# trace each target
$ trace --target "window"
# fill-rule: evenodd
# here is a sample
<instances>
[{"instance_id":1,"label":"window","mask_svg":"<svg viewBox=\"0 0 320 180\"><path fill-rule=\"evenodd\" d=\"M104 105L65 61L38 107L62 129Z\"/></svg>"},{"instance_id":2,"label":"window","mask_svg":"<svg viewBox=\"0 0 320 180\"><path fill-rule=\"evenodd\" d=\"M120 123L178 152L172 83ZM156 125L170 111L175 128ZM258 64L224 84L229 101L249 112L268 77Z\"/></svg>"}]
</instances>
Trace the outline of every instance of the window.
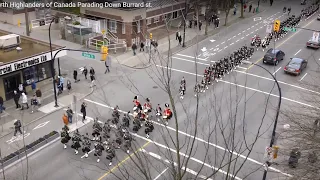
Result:
<instances>
[{"instance_id":1,"label":"window","mask_svg":"<svg viewBox=\"0 0 320 180\"><path fill-rule=\"evenodd\" d=\"M33 79L36 82L38 82L39 78L38 80L38 75L36 74L38 74L36 66L32 66L32 67L27 68L23 70L23 82L28 85L30 85Z\"/></svg>"},{"instance_id":2,"label":"window","mask_svg":"<svg viewBox=\"0 0 320 180\"><path fill-rule=\"evenodd\" d=\"M109 20L109 27L111 32L113 33L117 33L117 25L115 20Z\"/></svg>"},{"instance_id":3,"label":"window","mask_svg":"<svg viewBox=\"0 0 320 180\"><path fill-rule=\"evenodd\" d=\"M178 17L178 12L176 11L172 13L172 18L175 19Z\"/></svg>"},{"instance_id":4,"label":"window","mask_svg":"<svg viewBox=\"0 0 320 180\"><path fill-rule=\"evenodd\" d=\"M141 29L140 23L140 19L139 21L136 21L137 27L137 33L140 33Z\"/></svg>"},{"instance_id":5,"label":"window","mask_svg":"<svg viewBox=\"0 0 320 180\"><path fill-rule=\"evenodd\" d=\"M147 19L147 25L150 25L151 23L151 18Z\"/></svg>"},{"instance_id":6,"label":"window","mask_svg":"<svg viewBox=\"0 0 320 180\"><path fill-rule=\"evenodd\" d=\"M52 77L51 74L51 69L50 62L47 62L37 65L24 69L23 70L23 83L27 85L30 85L32 81L32 79L36 82L38 82Z\"/></svg>"},{"instance_id":7,"label":"window","mask_svg":"<svg viewBox=\"0 0 320 180\"><path fill-rule=\"evenodd\" d=\"M126 31L125 27L125 23L123 21L122 26L122 34L126 34L126 32L124 31Z\"/></svg>"},{"instance_id":8,"label":"window","mask_svg":"<svg viewBox=\"0 0 320 180\"><path fill-rule=\"evenodd\" d=\"M51 75L51 69L50 62L45 62L47 63L44 63L37 65L38 73L39 81L49 78L53 77Z\"/></svg>"},{"instance_id":9,"label":"window","mask_svg":"<svg viewBox=\"0 0 320 180\"><path fill-rule=\"evenodd\" d=\"M160 17L158 16L156 17L154 17L154 23L159 22L160 21Z\"/></svg>"}]
</instances>

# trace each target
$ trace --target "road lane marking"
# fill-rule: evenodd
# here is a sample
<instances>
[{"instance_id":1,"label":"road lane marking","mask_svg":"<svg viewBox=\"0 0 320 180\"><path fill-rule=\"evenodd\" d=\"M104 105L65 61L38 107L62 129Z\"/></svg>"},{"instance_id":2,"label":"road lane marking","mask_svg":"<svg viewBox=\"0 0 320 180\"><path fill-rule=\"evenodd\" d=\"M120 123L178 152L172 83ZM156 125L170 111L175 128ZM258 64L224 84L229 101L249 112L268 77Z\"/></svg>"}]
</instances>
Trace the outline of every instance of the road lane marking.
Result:
<instances>
[{"instance_id":1,"label":"road lane marking","mask_svg":"<svg viewBox=\"0 0 320 180\"><path fill-rule=\"evenodd\" d=\"M296 33L295 33L291 35L288 39L284 40L283 42L276 46L276 48L280 47L282 45L293 37L301 31L303 29L298 30ZM256 64L262 60L264 58L262 57L253 64L248 67L248 70L252 68L254 65L255 64ZM314 21L316 20L314 18L313 20L309 22L309 23L302 27L304 28L308 26Z\"/></svg>"},{"instance_id":2,"label":"road lane marking","mask_svg":"<svg viewBox=\"0 0 320 180\"><path fill-rule=\"evenodd\" d=\"M226 41L230 41L232 39L230 38Z\"/></svg>"},{"instance_id":3,"label":"road lane marking","mask_svg":"<svg viewBox=\"0 0 320 180\"><path fill-rule=\"evenodd\" d=\"M228 48L228 46L225 46L224 49Z\"/></svg>"},{"instance_id":4,"label":"road lane marking","mask_svg":"<svg viewBox=\"0 0 320 180\"><path fill-rule=\"evenodd\" d=\"M239 39L235 42L239 42L241 40Z\"/></svg>"},{"instance_id":5,"label":"road lane marking","mask_svg":"<svg viewBox=\"0 0 320 180\"><path fill-rule=\"evenodd\" d=\"M161 177L161 175L165 173L168 169L168 167L164 169L158 176L153 179L154 180L156 180ZM144 150L144 149L143 148L143 150Z\"/></svg>"},{"instance_id":6,"label":"road lane marking","mask_svg":"<svg viewBox=\"0 0 320 180\"><path fill-rule=\"evenodd\" d=\"M267 92L252 88L238 84L227 81L221 80L219 80L219 82L223 82L228 84L240 87L254 91L264 94L272 96L277 98L280 96L273 94L272 94L269 92ZM318 109L320 109L320 108L314 106L298 101L284 97L282 97L282 99L298 104L313 108ZM176 69L164 67L165 66L155 65L158 67L175 71L180 72L187 74L193 75L196 76L203 77L205 76L201 75L184 71Z\"/></svg>"},{"instance_id":7,"label":"road lane marking","mask_svg":"<svg viewBox=\"0 0 320 180\"><path fill-rule=\"evenodd\" d=\"M249 28L246 30L250 30L250 26Z\"/></svg>"},{"instance_id":8,"label":"road lane marking","mask_svg":"<svg viewBox=\"0 0 320 180\"><path fill-rule=\"evenodd\" d=\"M233 43L229 44L231 45L235 44Z\"/></svg>"},{"instance_id":9,"label":"road lane marking","mask_svg":"<svg viewBox=\"0 0 320 180\"><path fill-rule=\"evenodd\" d=\"M247 36L251 35L249 34L245 35Z\"/></svg>"},{"instance_id":10,"label":"road lane marking","mask_svg":"<svg viewBox=\"0 0 320 180\"><path fill-rule=\"evenodd\" d=\"M272 74L274 75L282 68L280 67Z\"/></svg>"},{"instance_id":11,"label":"road lane marking","mask_svg":"<svg viewBox=\"0 0 320 180\"><path fill-rule=\"evenodd\" d=\"M244 30L241 32L244 33L246 31Z\"/></svg>"},{"instance_id":12,"label":"road lane marking","mask_svg":"<svg viewBox=\"0 0 320 180\"><path fill-rule=\"evenodd\" d=\"M177 54L175 55L182 56L191 58L195 58L195 57L181 54ZM204 61L208 61L206 59L198 58L196 58L196 59Z\"/></svg>"},{"instance_id":13,"label":"road lane marking","mask_svg":"<svg viewBox=\"0 0 320 180\"><path fill-rule=\"evenodd\" d=\"M224 41L220 44L224 44L226 42Z\"/></svg>"},{"instance_id":14,"label":"road lane marking","mask_svg":"<svg viewBox=\"0 0 320 180\"><path fill-rule=\"evenodd\" d=\"M229 150L220 146L205 140L195 136L188 134L187 133L180 130L177 130L169 126L166 126L158 122L152 120L153 124L161 126L166 128L172 131L176 132L176 131L180 134L187 136L188 138L192 138L196 139L196 140L204 143L214 147L223 151L231 153L237 156L257 164L263 166L263 163L241 154L231 150ZM107 105L87 99L85 99L83 100L91 103L94 104L110 109L114 109L115 108ZM289 174L284 173L279 170L272 167L268 168L271 169L276 172L283 174L287 176L291 177L293 177ZM127 112L122 110L120 110L118 111L124 114L127 114ZM181 71L188 74L195 75L194 73L190 73L185 71ZM128 115L133 116L132 112Z\"/></svg>"},{"instance_id":15,"label":"road lane marking","mask_svg":"<svg viewBox=\"0 0 320 180\"><path fill-rule=\"evenodd\" d=\"M301 81L306 77L307 73L299 80Z\"/></svg>"},{"instance_id":16,"label":"road lane marking","mask_svg":"<svg viewBox=\"0 0 320 180\"><path fill-rule=\"evenodd\" d=\"M33 129L33 130L41 128L47 125L50 121L47 121L39 124L34 128Z\"/></svg>"},{"instance_id":17,"label":"road lane marking","mask_svg":"<svg viewBox=\"0 0 320 180\"><path fill-rule=\"evenodd\" d=\"M203 63L199 62L196 62L192 60L184 59L176 57L172 57L172 58L184 61L193 63L202 64L200 65L205 65L209 66L210 64ZM214 62L216 61L212 61L210 62Z\"/></svg>"},{"instance_id":18,"label":"road lane marking","mask_svg":"<svg viewBox=\"0 0 320 180\"><path fill-rule=\"evenodd\" d=\"M241 33L238 33L239 36Z\"/></svg>"},{"instance_id":19,"label":"road lane marking","mask_svg":"<svg viewBox=\"0 0 320 180\"><path fill-rule=\"evenodd\" d=\"M244 37L243 37L240 39L244 39Z\"/></svg>"},{"instance_id":20,"label":"road lane marking","mask_svg":"<svg viewBox=\"0 0 320 180\"><path fill-rule=\"evenodd\" d=\"M234 39L236 36L233 36Z\"/></svg>"},{"instance_id":21,"label":"road lane marking","mask_svg":"<svg viewBox=\"0 0 320 180\"><path fill-rule=\"evenodd\" d=\"M295 53L294 56L296 56L301 50L301 49Z\"/></svg>"},{"instance_id":22,"label":"road lane marking","mask_svg":"<svg viewBox=\"0 0 320 180\"><path fill-rule=\"evenodd\" d=\"M220 44L216 45L216 47L220 46L218 45Z\"/></svg>"},{"instance_id":23,"label":"road lane marking","mask_svg":"<svg viewBox=\"0 0 320 180\"><path fill-rule=\"evenodd\" d=\"M178 166L176 162L172 162L167 159L163 158L159 155L151 152L148 152L144 149L143 149L140 151L151 156L157 159L165 162L171 165L173 164L176 168ZM203 179L214 180L212 179L207 177L196 172L195 171L183 166L183 167L180 168L187 171L185 172L188 172ZM158 179L161 175L160 173L160 176L154 179L154 180ZM166 169L168 169L167 167Z\"/></svg>"}]
</instances>

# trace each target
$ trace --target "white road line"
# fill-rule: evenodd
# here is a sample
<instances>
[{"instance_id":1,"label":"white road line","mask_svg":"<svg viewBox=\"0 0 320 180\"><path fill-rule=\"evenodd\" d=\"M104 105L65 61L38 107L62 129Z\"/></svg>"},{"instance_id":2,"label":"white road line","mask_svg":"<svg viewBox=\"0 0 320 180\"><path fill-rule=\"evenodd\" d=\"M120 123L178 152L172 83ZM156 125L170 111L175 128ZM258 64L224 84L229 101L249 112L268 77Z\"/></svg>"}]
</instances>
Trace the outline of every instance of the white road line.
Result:
<instances>
[{"instance_id":1,"label":"white road line","mask_svg":"<svg viewBox=\"0 0 320 180\"><path fill-rule=\"evenodd\" d=\"M195 58L195 57L181 54L177 54L175 55L182 56L191 58ZM198 58L197 57L198 60L207 61L206 59Z\"/></svg>"},{"instance_id":2,"label":"white road line","mask_svg":"<svg viewBox=\"0 0 320 180\"><path fill-rule=\"evenodd\" d=\"M171 163L168 159L162 158L161 155L159 159L159 155L156 154L151 152L148 152L144 149L140 149L140 151L153 157L159 160L163 160L162 161L167 163L171 165L172 163L172 161ZM204 179L213 180L213 179L207 177L199 174L193 170L190 169L185 167L181 167L181 169L185 170L190 173L194 175L199 177L200 178ZM172 164L177 167L178 166L176 162L173 162L174 163ZM155 180L158 179L158 175L157 178L153 179ZM168 169L167 167L166 169Z\"/></svg>"},{"instance_id":3,"label":"white road line","mask_svg":"<svg viewBox=\"0 0 320 180\"><path fill-rule=\"evenodd\" d=\"M226 41L230 41L232 39L230 38Z\"/></svg>"},{"instance_id":4,"label":"white road line","mask_svg":"<svg viewBox=\"0 0 320 180\"><path fill-rule=\"evenodd\" d=\"M233 36L234 39L236 36Z\"/></svg>"},{"instance_id":5,"label":"white road line","mask_svg":"<svg viewBox=\"0 0 320 180\"><path fill-rule=\"evenodd\" d=\"M301 49L295 53L294 56L295 56L303 49Z\"/></svg>"},{"instance_id":6,"label":"white road line","mask_svg":"<svg viewBox=\"0 0 320 180\"><path fill-rule=\"evenodd\" d=\"M226 42L224 41L220 44L224 44Z\"/></svg>"},{"instance_id":7,"label":"white road line","mask_svg":"<svg viewBox=\"0 0 320 180\"><path fill-rule=\"evenodd\" d=\"M158 176L153 179L156 180L161 177L161 175L165 173L168 169L168 167L162 171Z\"/></svg>"},{"instance_id":8,"label":"white road line","mask_svg":"<svg viewBox=\"0 0 320 180\"><path fill-rule=\"evenodd\" d=\"M217 51L219 52L223 51L221 50Z\"/></svg>"},{"instance_id":9,"label":"white road line","mask_svg":"<svg viewBox=\"0 0 320 180\"><path fill-rule=\"evenodd\" d=\"M179 60L180 60L189 62L194 63L196 62L192 60L189 60L181 58L175 57L171 57ZM209 64L205 63L197 62L197 64L199 64L209 66ZM216 61L212 61L210 62L214 62Z\"/></svg>"},{"instance_id":10,"label":"white road line","mask_svg":"<svg viewBox=\"0 0 320 180\"><path fill-rule=\"evenodd\" d=\"M237 40L235 41L238 42L241 40L239 39Z\"/></svg>"},{"instance_id":11,"label":"white road line","mask_svg":"<svg viewBox=\"0 0 320 180\"><path fill-rule=\"evenodd\" d=\"M299 80L301 81L306 77L307 73Z\"/></svg>"},{"instance_id":12,"label":"white road line","mask_svg":"<svg viewBox=\"0 0 320 180\"><path fill-rule=\"evenodd\" d=\"M249 28L246 30L250 30L250 28Z\"/></svg>"},{"instance_id":13,"label":"white road line","mask_svg":"<svg viewBox=\"0 0 320 180\"><path fill-rule=\"evenodd\" d=\"M231 45L235 44L233 43L229 44Z\"/></svg>"},{"instance_id":14,"label":"white road line","mask_svg":"<svg viewBox=\"0 0 320 180\"><path fill-rule=\"evenodd\" d=\"M243 67L239 66L240 67L236 67L238 68L247 70L248 68Z\"/></svg>"},{"instance_id":15,"label":"white road line","mask_svg":"<svg viewBox=\"0 0 320 180\"><path fill-rule=\"evenodd\" d=\"M210 48L210 50L213 50L215 48Z\"/></svg>"},{"instance_id":16,"label":"white road line","mask_svg":"<svg viewBox=\"0 0 320 180\"><path fill-rule=\"evenodd\" d=\"M204 143L219 149L223 151L226 151L247 160L262 166L263 164L263 163L248 157L240 154L234 151L229 150L224 148L220 146L207 141L202 139L186 133L182 131L178 130L178 133L186 136L190 138L195 138L196 140ZM105 107L109 109L113 109L113 107L100 103L87 99L83 99L86 101L100 106ZM153 121L151 121L155 124L166 128L173 131L176 131L176 129L172 128L173 127L163 125L163 124ZM268 168L271 169L276 172L283 174L287 176L292 177L292 175L284 173L279 170L272 167ZM190 73L185 71L178 70L178 71L189 74L194 75L195 75L194 73ZM126 114L128 113L122 110L120 110L118 111L124 114ZM130 113L131 117L132 116L134 115ZM197 75L200 76L202 75Z\"/></svg>"},{"instance_id":17,"label":"white road line","mask_svg":"<svg viewBox=\"0 0 320 180\"><path fill-rule=\"evenodd\" d=\"M224 49L228 48L228 46L225 46Z\"/></svg>"},{"instance_id":18,"label":"white road line","mask_svg":"<svg viewBox=\"0 0 320 180\"><path fill-rule=\"evenodd\" d=\"M240 39L244 39L244 37L243 37Z\"/></svg>"},{"instance_id":19,"label":"white road line","mask_svg":"<svg viewBox=\"0 0 320 180\"><path fill-rule=\"evenodd\" d=\"M238 33L239 36L241 33Z\"/></svg>"},{"instance_id":20,"label":"white road line","mask_svg":"<svg viewBox=\"0 0 320 180\"><path fill-rule=\"evenodd\" d=\"M272 74L274 75L282 68L280 67Z\"/></svg>"},{"instance_id":21,"label":"white road line","mask_svg":"<svg viewBox=\"0 0 320 180\"><path fill-rule=\"evenodd\" d=\"M208 164L202 161L191 156L191 157L181 152L180 151L180 155L186 157L184 158L189 158L189 159L194 161L211 169L218 171L223 174L231 177L238 180L243 180L240 178L235 176L230 173L227 173L227 172ZM132 135L142 139L146 141L154 144L159 147L161 147L167 150L169 150L174 153L176 153L176 150L162 144L156 142L144 137L139 135L135 133L131 133ZM196 174L198 174L197 172Z\"/></svg>"},{"instance_id":22,"label":"white road line","mask_svg":"<svg viewBox=\"0 0 320 180\"><path fill-rule=\"evenodd\" d=\"M248 87L238 84L222 80L218 81L221 82L223 82L229 84L240 87L254 91L259 92L263 94L269 95L275 97L279 97L278 95L272 94L268 92L263 91L256 89ZM282 97L282 99L295 103L309 107L317 109L320 109L319 107L317 107L301 102L294 100L288 98ZM202 75L197 74L184 71L176 69L170 68L168 68L169 69L174 71L181 72L186 74L195 75L201 77L205 77ZM158 65L155 66L163 68L168 69L166 68L168 67L166 67Z\"/></svg>"},{"instance_id":23,"label":"white road line","mask_svg":"<svg viewBox=\"0 0 320 180\"><path fill-rule=\"evenodd\" d=\"M251 28L253 28L255 26L253 25Z\"/></svg>"},{"instance_id":24,"label":"white road line","mask_svg":"<svg viewBox=\"0 0 320 180\"><path fill-rule=\"evenodd\" d=\"M244 33L246 31L244 30L241 32Z\"/></svg>"},{"instance_id":25,"label":"white road line","mask_svg":"<svg viewBox=\"0 0 320 180\"><path fill-rule=\"evenodd\" d=\"M220 44L216 45L216 47L220 46L218 45Z\"/></svg>"}]
</instances>

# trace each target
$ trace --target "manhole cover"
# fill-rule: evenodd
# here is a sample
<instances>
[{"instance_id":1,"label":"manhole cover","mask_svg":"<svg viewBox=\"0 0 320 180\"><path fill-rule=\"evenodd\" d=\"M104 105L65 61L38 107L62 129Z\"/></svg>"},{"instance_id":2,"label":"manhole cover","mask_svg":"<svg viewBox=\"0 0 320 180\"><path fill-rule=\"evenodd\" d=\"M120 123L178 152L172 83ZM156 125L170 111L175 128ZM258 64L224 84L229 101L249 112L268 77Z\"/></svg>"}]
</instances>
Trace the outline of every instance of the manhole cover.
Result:
<instances>
[{"instance_id":1,"label":"manhole cover","mask_svg":"<svg viewBox=\"0 0 320 180\"><path fill-rule=\"evenodd\" d=\"M153 86L154 89L157 89L159 87L157 86Z\"/></svg>"}]
</instances>

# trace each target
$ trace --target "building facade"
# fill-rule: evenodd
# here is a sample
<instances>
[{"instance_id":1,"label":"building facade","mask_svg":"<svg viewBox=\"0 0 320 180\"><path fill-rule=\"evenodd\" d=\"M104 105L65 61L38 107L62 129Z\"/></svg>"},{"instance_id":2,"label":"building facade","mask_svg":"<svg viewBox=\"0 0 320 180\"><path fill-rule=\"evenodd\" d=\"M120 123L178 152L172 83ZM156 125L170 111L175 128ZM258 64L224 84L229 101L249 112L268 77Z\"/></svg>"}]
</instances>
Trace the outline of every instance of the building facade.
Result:
<instances>
[{"instance_id":1,"label":"building facade","mask_svg":"<svg viewBox=\"0 0 320 180\"><path fill-rule=\"evenodd\" d=\"M185 0L158 0L156 1L148 1L152 7L148 8L82 8L81 6L80 10L81 14L86 18L100 20L101 24L101 29L105 31L107 37L109 33L109 35L113 37L115 36L119 41L124 40L126 41L128 47L131 47L132 43L142 41L144 41L146 37L149 37L148 31L164 26L166 22L176 19L181 18L182 13L184 12L185 4ZM122 2L120 1L116 1L112 3Z\"/></svg>"}]
</instances>

